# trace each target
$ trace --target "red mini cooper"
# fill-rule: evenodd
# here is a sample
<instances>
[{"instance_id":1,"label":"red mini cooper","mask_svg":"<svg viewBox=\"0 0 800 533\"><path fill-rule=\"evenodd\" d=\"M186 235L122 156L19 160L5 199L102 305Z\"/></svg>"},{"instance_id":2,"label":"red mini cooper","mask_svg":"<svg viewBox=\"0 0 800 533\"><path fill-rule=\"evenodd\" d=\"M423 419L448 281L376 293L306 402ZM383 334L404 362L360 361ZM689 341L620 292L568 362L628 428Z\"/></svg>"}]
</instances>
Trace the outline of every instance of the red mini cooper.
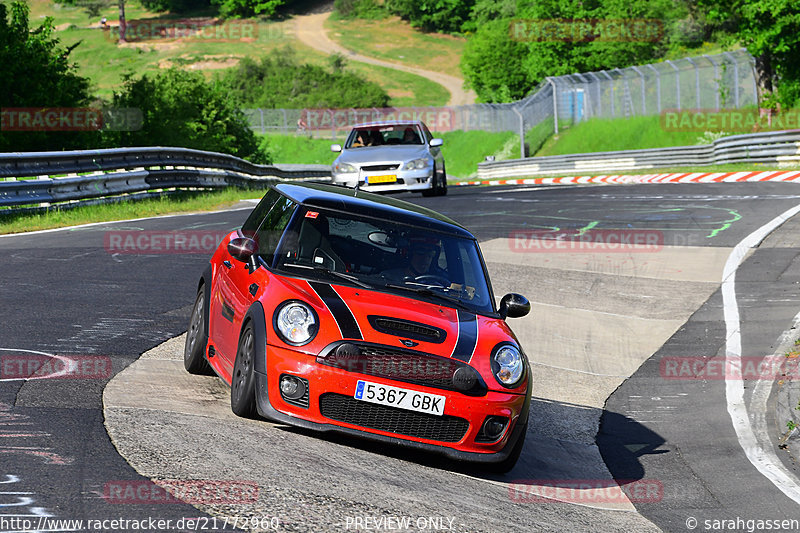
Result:
<instances>
[{"instance_id":1,"label":"red mini cooper","mask_svg":"<svg viewBox=\"0 0 800 533\"><path fill-rule=\"evenodd\" d=\"M511 470L520 455L526 433L532 381L529 363L505 319L527 315L531 305L519 294L504 295L497 308L476 238L457 223L428 209L394 199L336 186L280 184L269 190L242 226L223 240L200 280L185 346L185 368L192 373L214 372L231 386L231 408L237 416L260 416L278 422L320 431L333 431L440 453L454 459L482 463L497 471Z\"/></svg>"}]
</instances>

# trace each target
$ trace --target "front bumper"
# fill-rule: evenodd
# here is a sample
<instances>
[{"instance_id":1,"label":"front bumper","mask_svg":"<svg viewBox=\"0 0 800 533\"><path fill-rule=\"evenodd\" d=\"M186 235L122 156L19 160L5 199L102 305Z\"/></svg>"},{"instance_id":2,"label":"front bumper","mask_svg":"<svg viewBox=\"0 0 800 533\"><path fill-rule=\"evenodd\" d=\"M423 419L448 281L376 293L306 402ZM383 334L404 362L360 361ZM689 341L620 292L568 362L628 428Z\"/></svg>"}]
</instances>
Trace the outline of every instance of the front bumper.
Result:
<instances>
[{"instance_id":1,"label":"front bumper","mask_svg":"<svg viewBox=\"0 0 800 533\"><path fill-rule=\"evenodd\" d=\"M371 192L404 191L419 191L431 189L433 186L433 173L432 169L422 169L420 170L369 172L365 172L361 174L361 181L360 190ZM333 174L332 183L354 188L360 179L357 173L349 173L347 174ZM365 184L365 180L368 181L371 176L385 175L392 174L397 175L397 181L390 183Z\"/></svg>"},{"instance_id":2,"label":"front bumper","mask_svg":"<svg viewBox=\"0 0 800 533\"><path fill-rule=\"evenodd\" d=\"M333 431L396 445L442 454L452 459L480 463L497 463L507 458L525 426L528 414L529 397L490 390L485 396L474 396L356 373L318 364L313 356L274 346L267 346L267 374L255 372L257 405L259 414L274 421L323 432ZM359 379L447 396L444 415L464 419L470 424L463 437L456 442L446 442L400 434L332 419L323 415L320 406L320 397L324 394L334 394L352 398ZM308 379L309 407L305 408L285 402L279 391L279 378L284 373ZM507 416L511 421L500 440L490 443L475 442L486 416ZM389 407L394 417L413 416L415 412ZM374 404L352 400L366 408Z\"/></svg>"}]
</instances>

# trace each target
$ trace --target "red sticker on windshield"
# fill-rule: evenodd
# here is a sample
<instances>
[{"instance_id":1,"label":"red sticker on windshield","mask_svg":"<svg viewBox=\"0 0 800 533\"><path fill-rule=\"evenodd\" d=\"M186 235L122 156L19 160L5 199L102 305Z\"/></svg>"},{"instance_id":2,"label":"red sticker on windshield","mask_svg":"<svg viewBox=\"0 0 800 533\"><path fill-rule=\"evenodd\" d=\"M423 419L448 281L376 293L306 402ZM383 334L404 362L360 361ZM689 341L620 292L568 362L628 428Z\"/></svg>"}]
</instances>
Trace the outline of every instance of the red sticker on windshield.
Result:
<instances>
[{"instance_id":1,"label":"red sticker on windshield","mask_svg":"<svg viewBox=\"0 0 800 533\"><path fill-rule=\"evenodd\" d=\"M316 219L320 213L312 211L308 211L305 215L306 218Z\"/></svg>"}]
</instances>

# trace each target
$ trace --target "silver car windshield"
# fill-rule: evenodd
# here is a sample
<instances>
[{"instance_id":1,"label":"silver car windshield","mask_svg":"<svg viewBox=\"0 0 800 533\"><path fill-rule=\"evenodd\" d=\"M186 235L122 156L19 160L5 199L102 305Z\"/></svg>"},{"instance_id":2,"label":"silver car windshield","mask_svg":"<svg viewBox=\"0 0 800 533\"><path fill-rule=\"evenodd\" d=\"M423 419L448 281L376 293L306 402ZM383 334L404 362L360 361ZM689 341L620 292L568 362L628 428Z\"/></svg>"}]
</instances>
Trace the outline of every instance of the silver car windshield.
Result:
<instances>
[{"instance_id":1,"label":"silver car windshield","mask_svg":"<svg viewBox=\"0 0 800 533\"><path fill-rule=\"evenodd\" d=\"M422 145L424 137L422 133L416 125L410 124L400 125L374 126L359 127L352 130L345 145L345 149L351 149L372 146L401 145Z\"/></svg>"},{"instance_id":2,"label":"silver car windshield","mask_svg":"<svg viewBox=\"0 0 800 533\"><path fill-rule=\"evenodd\" d=\"M273 268L290 275L336 283L349 284L416 297L451 307L478 313L495 313L494 305L477 244L474 240L433 231L421 227L404 225L391 221L301 207L287 227L274 259Z\"/></svg>"}]
</instances>

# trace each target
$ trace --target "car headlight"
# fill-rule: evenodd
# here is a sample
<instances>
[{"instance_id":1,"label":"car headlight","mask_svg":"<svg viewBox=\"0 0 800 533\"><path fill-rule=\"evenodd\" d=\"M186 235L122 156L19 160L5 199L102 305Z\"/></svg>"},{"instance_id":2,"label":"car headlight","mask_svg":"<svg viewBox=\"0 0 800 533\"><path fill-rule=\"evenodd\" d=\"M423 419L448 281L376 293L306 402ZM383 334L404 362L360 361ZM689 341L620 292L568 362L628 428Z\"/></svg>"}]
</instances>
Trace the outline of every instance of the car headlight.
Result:
<instances>
[{"instance_id":1,"label":"car headlight","mask_svg":"<svg viewBox=\"0 0 800 533\"><path fill-rule=\"evenodd\" d=\"M353 173L357 172L357 168L354 165L346 163L336 163L334 166L334 173L340 174L349 173Z\"/></svg>"},{"instance_id":2,"label":"car headlight","mask_svg":"<svg viewBox=\"0 0 800 533\"><path fill-rule=\"evenodd\" d=\"M318 326L319 322L313 309L307 304L303 302L295 300L291 300L283 303L278 307L274 316L274 328L276 332L285 343L297 346L305 344L311 341L315 336L319 328Z\"/></svg>"},{"instance_id":3,"label":"car headlight","mask_svg":"<svg viewBox=\"0 0 800 533\"><path fill-rule=\"evenodd\" d=\"M430 159L426 158L419 158L405 163L403 169L406 170L412 170L423 169L428 167L430 163Z\"/></svg>"},{"instance_id":4,"label":"car headlight","mask_svg":"<svg viewBox=\"0 0 800 533\"><path fill-rule=\"evenodd\" d=\"M509 388L514 388L518 385L524 374L524 363L522 355L516 346L509 344L503 344L494 351L491 362L492 370L498 382L503 386Z\"/></svg>"}]
</instances>

